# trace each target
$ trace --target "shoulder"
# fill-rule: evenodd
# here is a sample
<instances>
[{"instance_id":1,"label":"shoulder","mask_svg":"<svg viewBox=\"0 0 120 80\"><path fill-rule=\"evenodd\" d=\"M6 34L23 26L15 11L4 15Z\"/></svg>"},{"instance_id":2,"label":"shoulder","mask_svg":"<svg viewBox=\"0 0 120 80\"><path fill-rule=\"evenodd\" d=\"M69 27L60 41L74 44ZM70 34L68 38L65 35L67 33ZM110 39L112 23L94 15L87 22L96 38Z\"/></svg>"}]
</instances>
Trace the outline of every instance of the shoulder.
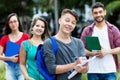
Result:
<instances>
[{"instance_id":1,"label":"shoulder","mask_svg":"<svg viewBox=\"0 0 120 80\"><path fill-rule=\"evenodd\" d=\"M44 45L49 44L51 44L51 42L50 38L47 38L46 40L45 38Z\"/></svg>"},{"instance_id":2,"label":"shoulder","mask_svg":"<svg viewBox=\"0 0 120 80\"><path fill-rule=\"evenodd\" d=\"M1 40L9 40L9 39L8 35L3 35L5 36L2 36Z\"/></svg>"},{"instance_id":3,"label":"shoulder","mask_svg":"<svg viewBox=\"0 0 120 80\"><path fill-rule=\"evenodd\" d=\"M4 47L5 47L7 42L9 39L8 35L4 35L4 37L3 35L0 41L0 45Z\"/></svg>"},{"instance_id":4,"label":"shoulder","mask_svg":"<svg viewBox=\"0 0 120 80\"><path fill-rule=\"evenodd\" d=\"M22 46L24 46L24 49L27 50L30 48L30 44L29 40L25 40L22 42Z\"/></svg>"},{"instance_id":5,"label":"shoulder","mask_svg":"<svg viewBox=\"0 0 120 80\"><path fill-rule=\"evenodd\" d=\"M55 37L51 38L53 37L50 37L46 39L43 44L45 47L52 47L52 45L54 45L58 44L58 42L56 38Z\"/></svg>"},{"instance_id":6,"label":"shoulder","mask_svg":"<svg viewBox=\"0 0 120 80\"><path fill-rule=\"evenodd\" d=\"M70 38L74 41L72 42L78 43L82 43L82 40L78 38L72 37Z\"/></svg>"},{"instance_id":7,"label":"shoulder","mask_svg":"<svg viewBox=\"0 0 120 80\"><path fill-rule=\"evenodd\" d=\"M79 49L84 47L84 45L81 39L72 37L72 43L79 48Z\"/></svg>"},{"instance_id":8,"label":"shoulder","mask_svg":"<svg viewBox=\"0 0 120 80\"><path fill-rule=\"evenodd\" d=\"M23 37L27 39L29 39L29 35L27 33L23 33Z\"/></svg>"},{"instance_id":9,"label":"shoulder","mask_svg":"<svg viewBox=\"0 0 120 80\"><path fill-rule=\"evenodd\" d=\"M29 40L25 40L21 43L24 45L25 45L29 44Z\"/></svg>"},{"instance_id":10,"label":"shoulder","mask_svg":"<svg viewBox=\"0 0 120 80\"><path fill-rule=\"evenodd\" d=\"M106 21L106 23L108 27L108 29L112 31L113 32L117 32L118 31L119 33L119 29L114 25Z\"/></svg>"}]
</instances>

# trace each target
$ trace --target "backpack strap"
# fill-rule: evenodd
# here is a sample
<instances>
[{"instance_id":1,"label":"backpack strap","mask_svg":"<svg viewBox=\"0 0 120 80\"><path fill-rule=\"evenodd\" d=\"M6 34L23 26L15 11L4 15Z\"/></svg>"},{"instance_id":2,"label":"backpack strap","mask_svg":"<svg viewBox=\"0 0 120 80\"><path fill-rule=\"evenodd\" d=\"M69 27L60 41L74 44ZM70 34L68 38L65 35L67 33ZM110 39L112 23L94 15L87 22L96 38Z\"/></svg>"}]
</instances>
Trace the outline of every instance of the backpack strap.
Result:
<instances>
[{"instance_id":1,"label":"backpack strap","mask_svg":"<svg viewBox=\"0 0 120 80\"><path fill-rule=\"evenodd\" d=\"M55 38L54 37L50 37L52 44L52 48L54 52L55 56L58 50L58 46Z\"/></svg>"}]
</instances>

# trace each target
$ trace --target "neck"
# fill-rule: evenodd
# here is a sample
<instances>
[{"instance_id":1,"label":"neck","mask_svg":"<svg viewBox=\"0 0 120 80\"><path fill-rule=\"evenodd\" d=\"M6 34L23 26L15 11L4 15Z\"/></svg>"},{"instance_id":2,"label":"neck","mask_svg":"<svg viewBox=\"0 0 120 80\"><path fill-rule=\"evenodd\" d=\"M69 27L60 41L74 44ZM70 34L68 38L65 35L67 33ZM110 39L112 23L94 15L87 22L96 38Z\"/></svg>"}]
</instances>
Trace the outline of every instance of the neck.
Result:
<instances>
[{"instance_id":1,"label":"neck","mask_svg":"<svg viewBox=\"0 0 120 80\"><path fill-rule=\"evenodd\" d=\"M32 39L40 41L39 40L43 41L41 40L43 39L39 36L37 36L33 35Z\"/></svg>"},{"instance_id":2,"label":"neck","mask_svg":"<svg viewBox=\"0 0 120 80\"><path fill-rule=\"evenodd\" d=\"M65 34L61 32L58 32L55 36L57 39L65 43L67 43L71 42L71 39L69 34Z\"/></svg>"},{"instance_id":3,"label":"neck","mask_svg":"<svg viewBox=\"0 0 120 80\"><path fill-rule=\"evenodd\" d=\"M10 33L9 36L10 40L14 42L18 41L22 36L22 32L18 31L12 31L11 35Z\"/></svg>"},{"instance_id":4,"label":"neck","mask_svg":"<svg viewBox=\"0 0 120 80\"><path fill-rule=\"evenodd\" d=\"M11 35L12 34L13 35L17 35L21 33L20 31L16 30L17 31L12 31Z\"/></svg>"},{"instance_id":5,"label":"neck","mask_svg":"<svg viewBox=\"0 0 120 80\"><path fill-rule=\"evenodd\" d=\"M38 46L39 44L43 44L43 41L40 36L34 36L30 39L33 44Z\"/></svg>"},{"instance_id":6,"label":"neck","mask_svg":"<svg viewBox=\"0 0 120 80\"><path fill-rule=\"evenodd\" d=\"M99 23L97 21L96 23L96 27L99 27L97 28L102 29L105 25L106 27L106 23L107 22L103 21Z\"/></svg>"}]
</instances>

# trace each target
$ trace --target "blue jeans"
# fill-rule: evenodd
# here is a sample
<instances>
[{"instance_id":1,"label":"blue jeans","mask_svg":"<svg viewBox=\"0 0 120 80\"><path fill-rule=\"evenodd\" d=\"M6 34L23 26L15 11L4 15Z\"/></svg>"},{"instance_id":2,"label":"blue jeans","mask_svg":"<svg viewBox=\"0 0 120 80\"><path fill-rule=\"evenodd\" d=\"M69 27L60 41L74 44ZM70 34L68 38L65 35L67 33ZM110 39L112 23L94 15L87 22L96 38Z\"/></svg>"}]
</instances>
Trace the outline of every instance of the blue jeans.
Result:
<instances>
[{"instance_id":1,"label":"blue jeans","mask_svg":"<svg viewBox=\"0 0 120 80\"><path fill-rule=\"evenodd\" d=\"M117 80L116 73L88 73L88 75L87 76L88 80Z\"/></svg>"},{"instance_id":2,"label":"blue jeans","mask_svg":"<svg viewBox=\"0 0 120 80\"><path fill-rule=\"evenodd\" d=\"M11 66L7 64L6 67L6 80L24 80L24 78L20 69L20 67L19 63L17 63L13 66Z\"/></svg>"}]
</instances>

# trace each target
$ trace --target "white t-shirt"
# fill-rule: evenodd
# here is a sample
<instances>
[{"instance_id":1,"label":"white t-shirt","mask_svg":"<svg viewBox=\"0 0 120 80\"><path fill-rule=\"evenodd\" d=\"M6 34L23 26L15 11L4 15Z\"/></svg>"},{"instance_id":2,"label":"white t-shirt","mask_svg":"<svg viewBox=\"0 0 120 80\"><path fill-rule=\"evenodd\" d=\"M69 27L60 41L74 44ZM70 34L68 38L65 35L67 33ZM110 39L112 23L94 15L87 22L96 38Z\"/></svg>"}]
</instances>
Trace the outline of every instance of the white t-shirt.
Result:
<instances>
[{"instance_id":1,"label":"white t-shirt","mask_svg":"<svg viewBox=\"0 0 120 80\"><path fill-rule=\"evenodd\" d=\"M114 59L112 55L113 54L108 54L106 55L102 58L96 58L90 62L89 62L88 66L89 64L89 68L88 73L105 73L116 72L116 69ZM110 50L110 45L108 37L108 31L107 26L105 26L101 29L99 29L95 26L93 31L92 36L97 36L99 38L100 44L102 47L103 48L108 50L109 48Z\"/></svg>"}]
</instances>

